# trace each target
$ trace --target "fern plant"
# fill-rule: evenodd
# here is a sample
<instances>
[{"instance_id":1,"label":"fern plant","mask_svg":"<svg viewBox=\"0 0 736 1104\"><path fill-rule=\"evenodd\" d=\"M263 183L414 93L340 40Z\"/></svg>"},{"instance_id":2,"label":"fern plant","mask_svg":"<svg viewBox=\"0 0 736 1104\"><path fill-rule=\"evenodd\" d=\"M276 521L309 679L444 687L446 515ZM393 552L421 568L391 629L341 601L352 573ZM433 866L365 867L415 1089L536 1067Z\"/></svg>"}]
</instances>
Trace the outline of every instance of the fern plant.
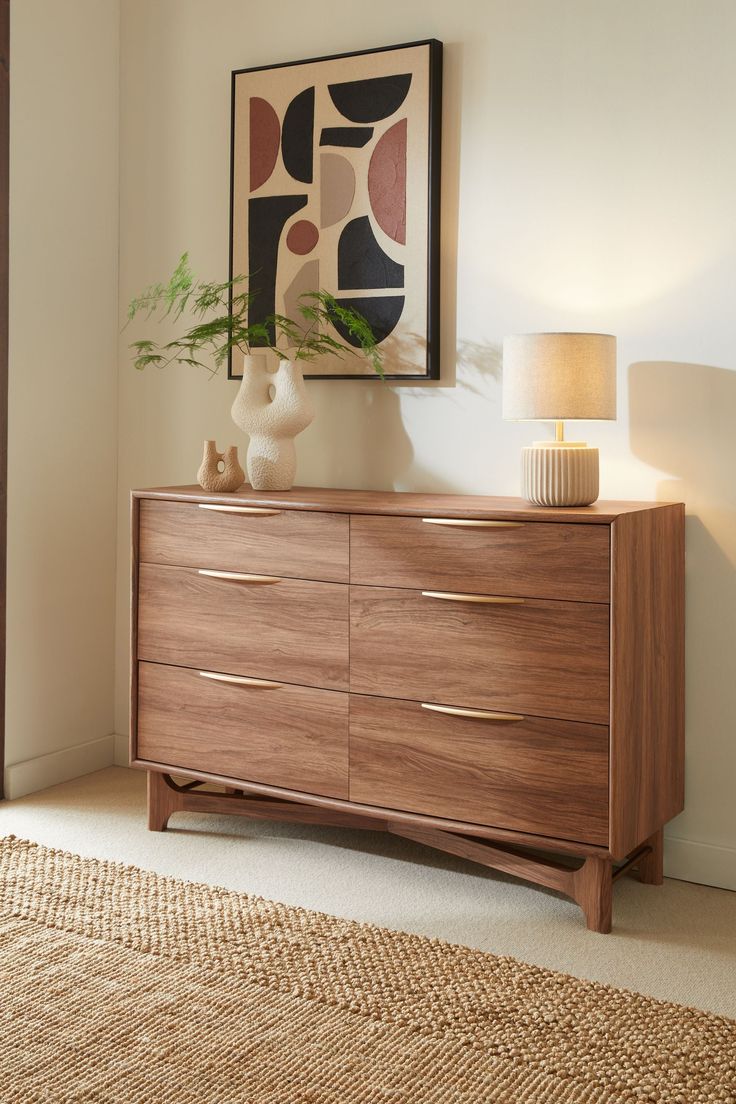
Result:
<instances>
[{"instance_id":1,"label":"fern plant","mask_svg":"<svg viewBox=\"0 0 736 1104\"><path fill-rule=\"evenodd\" d=\"M338 324L355 340L377 374L383 378L382 357L371 326L359 312L341 305L334 296L323 290L307 292L299 297L299 321L274 313L262 322L250 323L247 316L255 294L250 291L248 277L240 276L221 282L206 282L195 278L189 266L188 254L184 252L168 282L151 285L131 301L128 310L128 323L143 313L148 318L158 313L160 319L172 316L176 321L186 312L196 320L181 336L161 345L146 339L133 342L134 364L139 371L149 366L163 368L173 363L195 365L216 373L235 348L246 355L269 348L281 359L308 361L327 355L342 357L346 354L356 355L356 349L338 340L330 332Z\"/></svg>"}]
</instances>

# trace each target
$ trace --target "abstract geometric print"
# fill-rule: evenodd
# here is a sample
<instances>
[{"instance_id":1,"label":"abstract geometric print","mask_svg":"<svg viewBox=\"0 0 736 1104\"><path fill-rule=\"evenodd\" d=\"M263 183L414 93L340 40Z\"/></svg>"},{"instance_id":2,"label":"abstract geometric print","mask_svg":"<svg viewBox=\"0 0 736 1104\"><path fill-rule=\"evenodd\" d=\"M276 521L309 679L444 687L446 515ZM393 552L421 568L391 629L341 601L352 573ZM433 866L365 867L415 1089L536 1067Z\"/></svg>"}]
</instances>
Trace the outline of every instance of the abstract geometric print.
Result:
<instances>
[{"instance_id":1,"label":"abstract geometric print","mask_svg":"<svg viewBox=\"0 0 736 1104\"><path fill-rule=\"evenodd\" d=\"M249 275L251 293L250 322L261 322L275 312L298 318L299 295L319 288L330 292L344 305L355 308L369 321L383 353L386 376L400 378L437 378L438 368L439 121L441 96L441 43L434 41L233 73L232 193L231 275ZM308 375L333 378L371 377L373 369L360 357L312 362ZM242 357L236 350L230 368L231 379L242 376ZM356 343L338 323L336 335L347 344Z\"/></svg>"}]
</instances>

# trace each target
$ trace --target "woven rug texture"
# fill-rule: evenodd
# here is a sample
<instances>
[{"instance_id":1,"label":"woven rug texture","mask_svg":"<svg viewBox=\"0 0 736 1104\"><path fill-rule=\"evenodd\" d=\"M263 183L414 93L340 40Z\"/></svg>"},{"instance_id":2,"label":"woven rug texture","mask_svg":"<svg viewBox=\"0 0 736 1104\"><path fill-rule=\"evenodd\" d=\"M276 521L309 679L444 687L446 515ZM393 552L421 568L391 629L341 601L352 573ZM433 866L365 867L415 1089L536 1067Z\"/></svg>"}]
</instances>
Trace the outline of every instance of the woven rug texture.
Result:
<instances>
[{"instance_id":1,"label":"woven rug texture","mask_svg":"<svg viewBox=\"0 0 736 1104\"><path fill-rule=\"evenodd\" d=\"M0 1101L4 1104L91 1102L114 1104L523 1104L736 1104L736 1023L728 1019L439 941L340 919L246 895L79 856L8 837L0 842Z\"/></svg>"}]
</instances>

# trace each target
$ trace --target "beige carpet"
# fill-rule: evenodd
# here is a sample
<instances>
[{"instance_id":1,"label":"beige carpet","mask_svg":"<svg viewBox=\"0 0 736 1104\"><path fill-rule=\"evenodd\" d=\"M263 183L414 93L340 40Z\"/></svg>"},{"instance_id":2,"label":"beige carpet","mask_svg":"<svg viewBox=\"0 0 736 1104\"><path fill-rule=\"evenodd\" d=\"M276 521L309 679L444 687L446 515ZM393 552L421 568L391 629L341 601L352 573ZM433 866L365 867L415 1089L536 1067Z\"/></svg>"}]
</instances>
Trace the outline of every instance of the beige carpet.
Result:
<instances>
[{"instance_id":1,"label":"beige carpet","mask_svg":"<svg viewBox=\"0 0 736 1104\"><path fill-rule=\"evenodd\" d=\"M0 843L0 959L3 991L0 1063L2 1102L78 1101L240 1104L457 1104L475 1102L594 1104L649 1101L693 1104L736 1101L736 1022L451 944L343 920L245 895L49 849L10 837Z\"/></svg>"}]
</instances>

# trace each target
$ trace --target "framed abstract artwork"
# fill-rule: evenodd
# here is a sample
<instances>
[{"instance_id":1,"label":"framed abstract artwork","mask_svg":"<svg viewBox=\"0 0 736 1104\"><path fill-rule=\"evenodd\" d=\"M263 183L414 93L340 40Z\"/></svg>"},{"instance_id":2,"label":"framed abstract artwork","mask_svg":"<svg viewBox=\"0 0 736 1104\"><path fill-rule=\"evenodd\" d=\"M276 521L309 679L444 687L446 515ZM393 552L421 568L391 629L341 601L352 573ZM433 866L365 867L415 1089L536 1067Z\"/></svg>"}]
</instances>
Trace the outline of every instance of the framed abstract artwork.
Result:
<instances>
[{"instance_id":1,"label":"framed abstract artwork","mask_svg":"<svg viewBox=\"0 0 736 1104\"><path fill-rule=\"evenodd\" d=\"M232 72L232 110L230 276L249 276L251 295L249 322L264 322L273 312L297 318L300 294L323 288L367 318L383 352L385 376L390 379L439 379L439 209L442 43L429 40L398 46ZM360 356L311 362L307 378L377 378L370 365ZM228 378L242 378L242 354L233 350ZM350 345L352 337L337 324L335 337Z\"/></svg>"}]
</instances>

